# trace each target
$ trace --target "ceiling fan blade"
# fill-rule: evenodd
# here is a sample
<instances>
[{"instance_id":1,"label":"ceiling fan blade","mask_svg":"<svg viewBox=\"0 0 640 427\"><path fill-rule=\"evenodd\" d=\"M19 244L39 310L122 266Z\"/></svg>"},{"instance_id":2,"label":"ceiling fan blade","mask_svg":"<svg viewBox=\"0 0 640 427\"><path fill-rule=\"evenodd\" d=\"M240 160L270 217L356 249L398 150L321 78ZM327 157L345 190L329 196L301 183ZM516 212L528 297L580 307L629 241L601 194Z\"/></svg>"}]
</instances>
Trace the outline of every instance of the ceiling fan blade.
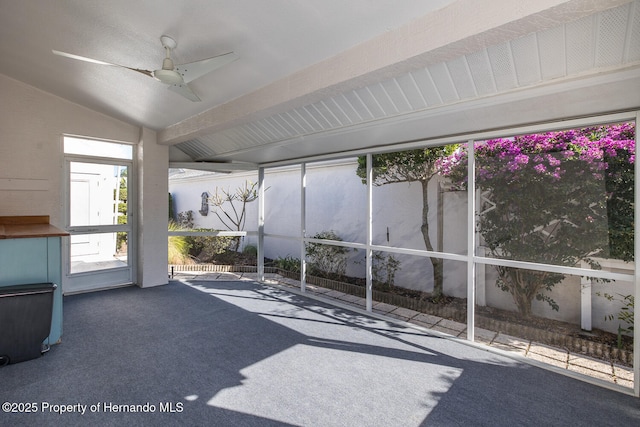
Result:
<instances>
[{"instance_id":1,"label":"ceiling fan blade","mask_svg":"<svg viewBox=\"0 0 640 427\"><path fill-rule=\"evenodd\" d=\"M100 65L104 65L116 67L123 68L141 73L148 76L153 77L152 71L134 68L129 67L117 64L111 63L106 62L94 59L55 50L52 50L52 53L56 55L73 59Z\"/></svg>"},{"instance_id":2,"label":"ceiling fan blade","mask_svg":"<svg viewBox=\"0 0 640 427\"><path fill-rule=\"evenodd\" d=\"M214 57L185 64L180 64L176 66L176 71L183 75L183 79L187 83L192 81L225 65L239 58L239 56L233 52L230 52L225 54L219 55Z\"/></svg>"},{"instance_id":3,"label":"ceiling fan blade","mask_svg":"<svg viewBox=\"0 0 640 427\"><path fill-rule=\"evenodd\" d=\"M201 100L191 89L186 83L181 84L176 84L168 86L168 89L194 102L200 102Z\"/></svg>"}]
</instances>

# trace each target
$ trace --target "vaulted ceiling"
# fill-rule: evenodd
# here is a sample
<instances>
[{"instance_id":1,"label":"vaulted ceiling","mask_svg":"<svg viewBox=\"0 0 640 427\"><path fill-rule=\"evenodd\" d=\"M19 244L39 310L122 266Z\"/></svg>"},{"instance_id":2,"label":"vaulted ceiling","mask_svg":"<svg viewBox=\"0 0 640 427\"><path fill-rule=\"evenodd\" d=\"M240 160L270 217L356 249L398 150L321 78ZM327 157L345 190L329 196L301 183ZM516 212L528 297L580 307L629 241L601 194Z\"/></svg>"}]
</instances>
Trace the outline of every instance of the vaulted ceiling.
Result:
<instances>
[{"instance_id":1,"label":"vaulted ceiling","mask_svg":"<svg viewBox=\"0 0 640 427\"><path fill-rule=\"evenodd\" d=\"M172 162L224 162L260 164L487 129L640 107L640 0L549 0L529 2L506 0L440 0L436 1L342 0L199 1L171 0L140 1L112 0L107 2L71 0L65 2L0 0L0 73L114 117L158 131L159 143L170 145ZM150 71L159 68L165 54L159 40L162 34L172 35L179 44L171 55L179 64L234 51L239 59L189 84L203 101L191 103L142 73L55 56L52 49Z\"/></svg>"}]
</instances>

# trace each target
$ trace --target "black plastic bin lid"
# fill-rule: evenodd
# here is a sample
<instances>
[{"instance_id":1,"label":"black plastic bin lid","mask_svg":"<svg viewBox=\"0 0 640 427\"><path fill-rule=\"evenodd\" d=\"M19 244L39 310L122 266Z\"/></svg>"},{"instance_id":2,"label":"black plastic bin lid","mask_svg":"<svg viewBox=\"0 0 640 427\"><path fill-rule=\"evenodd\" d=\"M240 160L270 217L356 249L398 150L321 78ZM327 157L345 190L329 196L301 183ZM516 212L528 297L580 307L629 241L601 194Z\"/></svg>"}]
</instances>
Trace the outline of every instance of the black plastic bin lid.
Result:
<instances>
[{"instance_id":1,"label":"black plastic bin lid","mask_svg":"<svg viewBox=\"0 0 640 427\"><path fill-rule=\"evenodd\" d=\"M33 284L26 284L6 286L0 286L0 298L5 297L9 297L13 296L34 294L47 293L53 292L57 287L57 285L53 283L37 283Z\"/></svg>"}]
</instances>

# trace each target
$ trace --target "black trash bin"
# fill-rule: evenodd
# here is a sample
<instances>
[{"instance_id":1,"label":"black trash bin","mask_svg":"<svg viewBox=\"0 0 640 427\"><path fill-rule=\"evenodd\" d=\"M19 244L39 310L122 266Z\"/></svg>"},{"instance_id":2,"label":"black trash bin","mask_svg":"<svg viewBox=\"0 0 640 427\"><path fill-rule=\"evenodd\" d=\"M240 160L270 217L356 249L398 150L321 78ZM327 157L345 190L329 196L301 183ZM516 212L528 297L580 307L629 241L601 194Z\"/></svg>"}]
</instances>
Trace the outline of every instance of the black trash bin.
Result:
<instances>
[{"instance_id":1,"label":"black trash bin","mask_svg":"<svg viewBox=\"0 0 640 427\"><path fill-rule=\"evenodd\" d=\"M39 283L35 284L14 285L0 288L0 366L12 363L16 363L40 357L45 349L43 343L50 334L53 305L53 295L57 286L52 283Z\"/></svg>"}]
</instances>

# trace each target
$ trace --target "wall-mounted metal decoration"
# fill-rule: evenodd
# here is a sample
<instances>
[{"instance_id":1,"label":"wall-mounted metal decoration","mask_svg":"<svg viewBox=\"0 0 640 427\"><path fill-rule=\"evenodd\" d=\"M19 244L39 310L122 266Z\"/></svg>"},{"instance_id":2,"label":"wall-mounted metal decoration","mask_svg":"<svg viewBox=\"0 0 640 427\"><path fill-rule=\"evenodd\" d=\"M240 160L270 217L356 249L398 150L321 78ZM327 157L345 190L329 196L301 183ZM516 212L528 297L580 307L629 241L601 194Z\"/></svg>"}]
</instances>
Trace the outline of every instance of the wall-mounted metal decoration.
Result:
<instances>
[{"instance_id":1,"label":"wall-mounted metal decoration","mask_svg":"<svg viewBox=\"0 0 640 427\"><path fill-rule=\"evenodd\" d=\"M198 212L203 216L207 216L209 211L209 204L208 202L209 196L208 192L203 192L201 195L201 208Z\"/></svg>"}]
</instances>

